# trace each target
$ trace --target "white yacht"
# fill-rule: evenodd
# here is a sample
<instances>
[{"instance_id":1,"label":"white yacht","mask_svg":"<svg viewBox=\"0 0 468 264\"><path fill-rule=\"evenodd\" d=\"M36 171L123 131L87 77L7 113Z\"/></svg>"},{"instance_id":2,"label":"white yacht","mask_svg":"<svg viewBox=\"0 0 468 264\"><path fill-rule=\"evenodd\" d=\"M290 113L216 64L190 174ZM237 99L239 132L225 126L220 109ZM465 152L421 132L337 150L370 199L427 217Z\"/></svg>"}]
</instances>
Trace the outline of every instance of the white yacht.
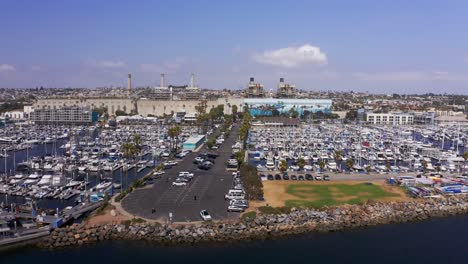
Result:
<instances>
[{"instance_id":1,"label":"white yacht","mask_svg":"<svg viewBox=\"0 0 468 264\"><path fill-rule=\"evenodd\" d=\"M265 166L266 166L267 169L272 170L275 168L275 164L273 160L274 159L268 159Z\"/></svg>"}]
</instances>

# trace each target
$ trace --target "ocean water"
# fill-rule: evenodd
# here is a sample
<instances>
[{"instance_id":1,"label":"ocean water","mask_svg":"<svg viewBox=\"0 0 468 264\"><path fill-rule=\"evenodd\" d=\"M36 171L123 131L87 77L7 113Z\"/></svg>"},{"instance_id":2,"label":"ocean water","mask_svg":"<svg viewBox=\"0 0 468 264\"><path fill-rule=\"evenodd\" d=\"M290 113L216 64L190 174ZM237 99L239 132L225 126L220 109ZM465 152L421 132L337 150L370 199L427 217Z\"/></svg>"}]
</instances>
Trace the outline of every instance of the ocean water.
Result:
<instances>
[{"instance_id":1,"label":"ocean water","mask_svg":"<svg viewBox=\"0 0 468 264\"><path fill-rule=\"evenodd\" d=\"M468 263L468 215L436 219L415 223L385 225L364 229L331 233L311 234L272 240L241 242L221 244L205 244L190 246L161 246L146 242L122 241L106 242L82 247L57 250L52 251L32 248L23 248L4 252L0 252L0 263L62 263L70 264L97 263L160 263L183 264L192 263L256 263L280 264L293 263L421 263L427 264L436 263Z\"/></svg>"}]
</instances>

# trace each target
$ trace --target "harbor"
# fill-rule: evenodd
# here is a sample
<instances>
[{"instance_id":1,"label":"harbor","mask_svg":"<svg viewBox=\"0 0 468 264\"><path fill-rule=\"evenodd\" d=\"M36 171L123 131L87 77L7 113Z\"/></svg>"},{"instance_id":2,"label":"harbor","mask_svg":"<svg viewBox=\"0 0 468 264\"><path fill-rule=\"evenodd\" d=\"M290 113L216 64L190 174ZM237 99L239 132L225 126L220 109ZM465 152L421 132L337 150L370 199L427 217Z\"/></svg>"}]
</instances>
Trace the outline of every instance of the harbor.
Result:
<instances>
[{"instance_id":1,"label":"harbor","mask_svg":"<svg viewBox=\"0 0 468 264\"><path fill-rule=\"evenodd\" d=\"M115 128L92 126L44 126L8 127L0 130L0 140L3 152L0 173L0 222L2 237L2 245L30 240L48 234L52 229L79 222L88 214L103 206L114 194L126 189L135 181L149 174L156 166L171 163L171 148L181 147L184 140L198 131L195 127L184 126L177 138L168 137L168 127L161 124L126 125Z\"/></svg>"},{"instance_id":2,"label":"harbor","mask_svg":"<svg viewBox=\"0 0 468 264\"><path fill-rule=\"evenodd\" d=\"M300 171L304 172L349 174L358 173L418 173L429 172L459 175L467 171L466 162L463 156L468 139L467 129L456 126L439 127L404 126L396 127L369 125L359 125L324 122L320 124L311 124L306 122L298 123L293 126L274 125L272 126L259 122L253 124L249 136L249 160L261 173L279 172L281 166L283 171L296 174Z\"/></svg>"}]
</instances>

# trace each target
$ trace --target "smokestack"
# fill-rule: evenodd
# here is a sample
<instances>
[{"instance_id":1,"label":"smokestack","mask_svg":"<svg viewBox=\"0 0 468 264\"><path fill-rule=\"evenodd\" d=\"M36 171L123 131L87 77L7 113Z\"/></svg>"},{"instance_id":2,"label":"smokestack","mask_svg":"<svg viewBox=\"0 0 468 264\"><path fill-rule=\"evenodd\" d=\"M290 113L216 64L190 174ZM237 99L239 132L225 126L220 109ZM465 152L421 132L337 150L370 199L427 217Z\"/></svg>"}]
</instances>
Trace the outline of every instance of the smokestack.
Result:
<instances>
[{"instance_id":1,"label":"smokestack","mask_svg":"<svg viewBox=\"0 0 468 264\"><path fill-rule=\"evenodd\" d=\"M128 90L131 90L132 88L131 74L129 72L128 77L128 82L127 86Z\"/></svg>"},{"instance_id":2,"label":"smokestack","mask_svg":"<svg viewBox=\"0 0 468 264\"><path fill-rule=\"evenodd\" d=\"M254 82L254 77L250 77L250 82L254 83L252 82Z\"/></svg>"},{"instance_id":3,"label":"smokestack","mask_svg":"<svg viewBox=\"0 0 468 264\"><path fill-rule=\"evenodd\" d=\"M164 83L165 79L164 81L165 76L164 72L162 75L161 73L160 83L160 87L163 88L164 87Z\"/></svg>"},{"instance_id":4,"label":"smokestack","mask_svg":"<svg viewBox=\"0 0 468 264\"><path fill-rule=\"evenodd\" d=\"M284 78L280 78L280 83L283 83L284 82Z\"/></svg>"},{"instance_id":5,"label":"smokestack","mask_svg":"<svg viewBox=\"0 0 468 264\"><path fill-rule=\"evenodd\" d=\"M194 73L192 73L191 76L191 88L194 88Z\"/></svg>"}]
</instances>

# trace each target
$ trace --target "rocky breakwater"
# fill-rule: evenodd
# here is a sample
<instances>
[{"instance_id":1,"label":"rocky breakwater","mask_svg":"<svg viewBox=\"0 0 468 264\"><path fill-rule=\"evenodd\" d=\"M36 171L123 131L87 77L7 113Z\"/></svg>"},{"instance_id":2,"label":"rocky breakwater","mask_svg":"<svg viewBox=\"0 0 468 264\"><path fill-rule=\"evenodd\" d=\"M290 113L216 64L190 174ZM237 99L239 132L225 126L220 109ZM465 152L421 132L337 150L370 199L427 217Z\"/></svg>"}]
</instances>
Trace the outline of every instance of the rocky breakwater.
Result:
<instances>
[{"instance_id":1,"label":"rocky breakwater","mask_svg":"<svg viewBox=\"0 0 468 264\"><path fill-rule=\"evenodd\" d=\"M269 214L259 214L253 219L244 218L233 222L207 222L200 224L157 224L128 222L124 224L110 224L95 226L89 226L78 224L54 230L51 234L40 242L39 246L50 249L98 242L108 240L144 240L164 244L174 244L208 242L224 242L266 238L299 234L309 232L325 232L341 230L352 228L361 228L373 225L423 220L432 217L438 217L468 213L468 195L462 195L439 198L435 198L405 202L392 202L388 203L376 202L369 202L363 205L350 205L326 208L319 210L307 209L293 210L288 214L273 215Z\"/></svg>"}]
</instances>

